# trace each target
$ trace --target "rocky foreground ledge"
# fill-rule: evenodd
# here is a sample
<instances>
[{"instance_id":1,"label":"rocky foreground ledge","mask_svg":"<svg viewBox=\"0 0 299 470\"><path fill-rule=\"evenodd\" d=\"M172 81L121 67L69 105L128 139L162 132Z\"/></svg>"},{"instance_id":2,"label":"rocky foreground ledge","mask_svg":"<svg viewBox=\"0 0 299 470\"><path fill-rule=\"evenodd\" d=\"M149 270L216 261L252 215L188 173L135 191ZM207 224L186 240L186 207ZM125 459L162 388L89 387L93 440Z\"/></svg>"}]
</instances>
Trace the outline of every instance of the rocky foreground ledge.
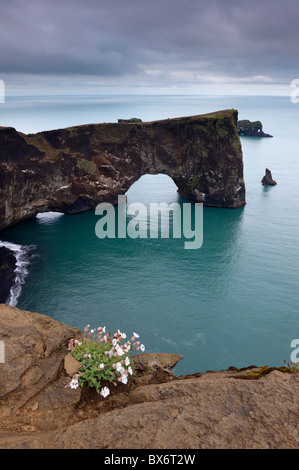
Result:
<instances>
[{"instance_id":1,"label":"rocky foreground ledge","mask_svg":"<svg viewBox=\"0 0 299 470\"><path fill-rule=\"evenodd\" d=\"M231 368L225 371L200 373L187 376L174 376L171 370L182 357L176 354L142 354L136 359L144 366L130 385L118 385L105 400L92 389L66 389L64 385L70 381L67 345L70 338L81 338L83 334L80 330L58 322L46 316L0 305L0 339L5 343L5 363L0 363L0 448L5 449L154 449L275 448L298 448L299 374L286 368L257 367L253 366L243 369Z\"/></svg>"}]
</instances>

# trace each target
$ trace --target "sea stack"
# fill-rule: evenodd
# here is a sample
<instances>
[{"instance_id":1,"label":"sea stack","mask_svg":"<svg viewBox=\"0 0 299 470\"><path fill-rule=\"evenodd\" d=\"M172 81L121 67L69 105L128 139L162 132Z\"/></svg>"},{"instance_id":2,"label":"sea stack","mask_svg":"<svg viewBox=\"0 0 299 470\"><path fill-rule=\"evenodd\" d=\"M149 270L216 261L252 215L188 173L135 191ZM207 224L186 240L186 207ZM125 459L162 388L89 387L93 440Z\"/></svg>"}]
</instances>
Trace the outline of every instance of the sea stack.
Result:
<instances>
[{"instance_id":1,"label":"sea stack","mask_svg":"<svg viewBox=\"0 0 299 470\"><path fill-rule=\"evenodd\" d=\"M256 121L252 122L248 120L240 120L242 121L238 121L237 126L239 136L260 137L273 137L273 136L264 132L262 123L260 121Z\"/></svg>"},{"instance_id":2,"label":"sea stack","mask_svg":"<svg viewBox=\"0 0 299 470\"><path fill-rule=\"evenodd\" d=\"M262 182L261 180L263 186L272 186L277 185L277 182L274 180L273 180L271 172L267 167L265 171L265 175L262 180Z\"/></svg>"}]
</instances>

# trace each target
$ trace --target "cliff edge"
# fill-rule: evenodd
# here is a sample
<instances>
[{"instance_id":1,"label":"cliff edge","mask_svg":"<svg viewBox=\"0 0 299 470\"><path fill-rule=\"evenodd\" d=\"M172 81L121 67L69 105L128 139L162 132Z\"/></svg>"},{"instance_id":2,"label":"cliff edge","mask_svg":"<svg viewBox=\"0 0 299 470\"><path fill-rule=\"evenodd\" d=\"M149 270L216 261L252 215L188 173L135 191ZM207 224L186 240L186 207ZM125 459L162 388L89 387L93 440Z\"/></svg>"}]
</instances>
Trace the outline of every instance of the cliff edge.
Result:
<instances>
[{"instance_id":1,"label":"cliff edge","mask_svg":"<svg viewBox=\"0 0 299 470\"><path fill-rule=\"evenodd\" d=\"M11 288L14 284L16 276L15 270L16 268L16 259L13 252L4 246L0 246L0 303L4 303L8 300L10 293Z\"/></svg>"},{"instance_id":2,"label":"cliff edge","mask_svg":"<svg viewBox=\"0 0 299 470\"><path fill-rule=\"evenodd\" d=\"M182 356L164 354L140 354L137 359L144 367L128 385L119 384L106 399L96 394L95 389L65 389L70 379L66 362L68 341L72 338L81 339L84 332L43 315L0 305L0 338L4 344L5 354L0 365L0 448L5 449L202 449L229 448L233 449L258 448L298 448L299 373L286 368L257 367L253 366L243 369L231 368L225 371L199 373L186 376L175 376L170 370Z\"/></svg>"}]
</instances>

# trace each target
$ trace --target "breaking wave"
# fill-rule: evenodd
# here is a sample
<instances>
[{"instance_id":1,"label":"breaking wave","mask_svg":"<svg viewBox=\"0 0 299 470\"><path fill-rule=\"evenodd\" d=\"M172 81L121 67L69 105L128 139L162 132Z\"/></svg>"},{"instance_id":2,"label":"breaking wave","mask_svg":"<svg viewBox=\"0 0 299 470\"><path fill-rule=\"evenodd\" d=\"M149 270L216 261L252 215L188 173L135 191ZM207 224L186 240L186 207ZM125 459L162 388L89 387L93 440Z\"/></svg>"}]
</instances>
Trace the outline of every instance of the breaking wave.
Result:
<instances>
[{"instance_id":1,"label":"breaking wave","mask_svg":"<svg viewBox=\"0 0 299 470\"><path fill-rule=\"evenodd\" d=\"M11 287L9 296L5 304L12 306L16 306L17 302L22 290L22 285L24 284L26 276L28 275L28 268L31 259L30 252L36 248L34 245L26 246L16 244L9 242L4 241L0 241L0 247L5 247L11 251L14 255L16 260L15 277L15 284Z\"/></svg>"}]
</instances>

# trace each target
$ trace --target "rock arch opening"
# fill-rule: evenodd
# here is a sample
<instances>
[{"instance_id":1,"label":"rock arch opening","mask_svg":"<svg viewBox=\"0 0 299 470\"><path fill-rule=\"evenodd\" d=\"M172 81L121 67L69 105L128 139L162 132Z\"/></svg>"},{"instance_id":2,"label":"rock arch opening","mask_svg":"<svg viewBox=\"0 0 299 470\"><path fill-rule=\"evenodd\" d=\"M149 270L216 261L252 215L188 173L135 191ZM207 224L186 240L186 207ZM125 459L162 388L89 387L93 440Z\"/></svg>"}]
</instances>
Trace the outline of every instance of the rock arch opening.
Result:
<instances>
[{"instance_id":1,"label":"rock arch opening","mask_svg":"<svg viewBox=\"0 0 299 470\"><path fill-rule=\"evenodd\" d=\"M134 182L126 193L128 203L135 202L143 202L147 204L151 202L165 202L170 203L179 201L180 196L178 192L178 188L172 178L167 175L160 173L156 175L148 174L143 175L135 182Z\"/></svg>"}]
</instances>

